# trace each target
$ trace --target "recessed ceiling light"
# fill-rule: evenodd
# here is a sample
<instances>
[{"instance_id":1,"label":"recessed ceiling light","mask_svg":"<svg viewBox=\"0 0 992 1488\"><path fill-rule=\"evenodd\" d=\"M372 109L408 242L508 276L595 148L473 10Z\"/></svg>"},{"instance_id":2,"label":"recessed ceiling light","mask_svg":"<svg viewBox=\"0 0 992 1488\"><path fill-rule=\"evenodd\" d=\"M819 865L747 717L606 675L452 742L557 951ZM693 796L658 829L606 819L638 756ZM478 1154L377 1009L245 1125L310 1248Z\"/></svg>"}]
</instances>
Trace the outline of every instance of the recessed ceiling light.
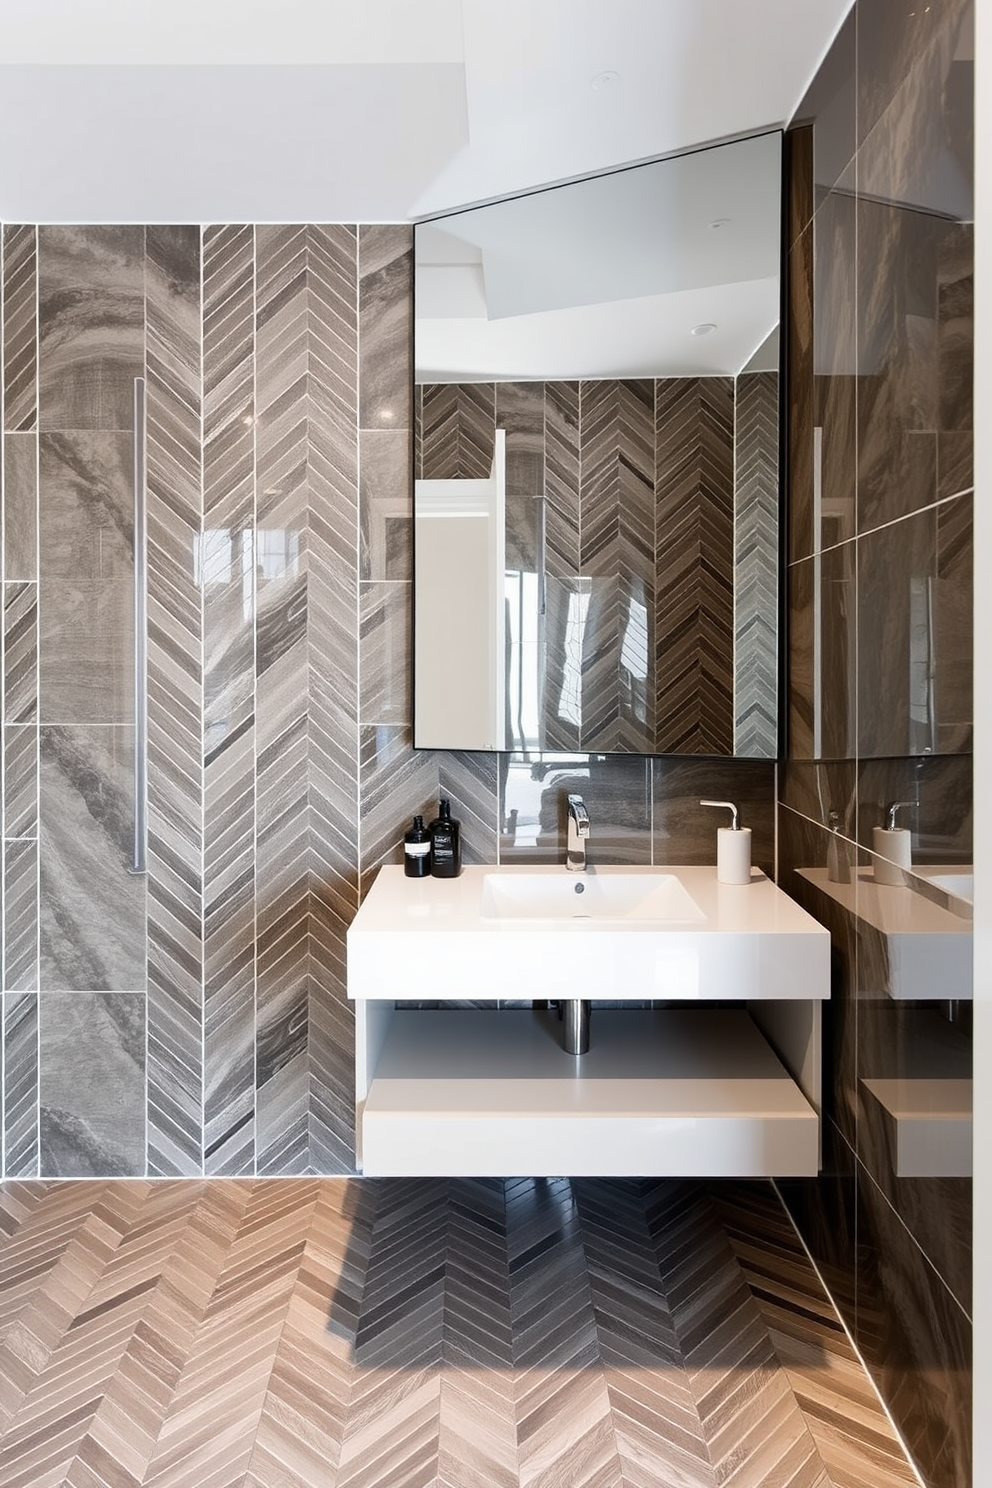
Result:
<instances>
[{"instance_id":1,"label":"recessed ceiling light","mask_svg":"<svg viewBox=\"0 0 992 1488\"><path fill-rule=\"evenodd\" d=\"M591 88L595 91L602 91L612 88L619 83L620 77L618 72L611 70L607 70L597 73L591 80Z\"/></svg>"},{"instance_id":2,"label":"recessed ceiling light","mask_svg":"<svg viewBox=\"0 0 992 1488\"><path fill-rule=\"evenodd\" d=\"M691 334L694 336L705 336L717 330L717 324L710 322L704 322L698 324L692 328Z\"/></svg>"},{"instance_id":3,"label":"recessed ceiling light","mask_svg":"<svg viewBox=\"0 0 992 1488\"><path fill-rule=\"evenodd\" d=\"M710 230L718 230L730 225L731 219L727 217L719 217L708 222Z\"/></svg>"}]
</instances>

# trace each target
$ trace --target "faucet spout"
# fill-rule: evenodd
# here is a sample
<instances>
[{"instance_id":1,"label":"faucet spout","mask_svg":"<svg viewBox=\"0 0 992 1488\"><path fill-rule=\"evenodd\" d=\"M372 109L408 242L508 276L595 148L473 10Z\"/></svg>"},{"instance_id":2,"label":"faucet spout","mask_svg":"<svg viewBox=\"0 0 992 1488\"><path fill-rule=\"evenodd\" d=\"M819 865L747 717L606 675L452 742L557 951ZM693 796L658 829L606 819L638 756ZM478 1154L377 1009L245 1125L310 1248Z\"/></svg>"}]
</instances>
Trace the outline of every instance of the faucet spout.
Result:
<instances>
[{"instance_id":1,"label":"faucet spout","mask_svg":"<svg viewBox=\"0 0 992 1488\"><path fill-rule=\"evenodd\" d=\"M568 871L581 872L586 869L586 844L590 834L590 822L588 812L582 797L576 794L569 794L567 813L567 838L566 867Z\"/></svg>"}]
</instances>

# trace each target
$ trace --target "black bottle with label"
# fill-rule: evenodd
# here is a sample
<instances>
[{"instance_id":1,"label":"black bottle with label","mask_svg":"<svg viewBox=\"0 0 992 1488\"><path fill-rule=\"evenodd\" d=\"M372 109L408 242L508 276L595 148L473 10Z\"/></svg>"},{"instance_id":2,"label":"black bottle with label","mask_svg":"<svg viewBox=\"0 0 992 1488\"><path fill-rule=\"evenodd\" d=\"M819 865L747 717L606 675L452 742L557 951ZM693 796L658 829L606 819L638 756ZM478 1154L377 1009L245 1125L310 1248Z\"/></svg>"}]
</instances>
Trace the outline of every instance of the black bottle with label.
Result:
<instances>
[{"instance_id":1,"label":"black bottle with label","mask_svg":"<svg viewBox=\"0 0 992 1488\"><path fill-rule=\"evenodd\" d=\"M449 801L443 798L440 803L439 816L430 824L431 866L430 871L433 876L443 878L452 878L459 875L461 867L460 824L451 818Z\"/></svg>"},{"instance_id":2,"label":"black bottle with label","mask_svg":"<svg viewBox=\"0 0 992 1488\"><path fill-rule=\"evenodd\" d=\"M429 831L425 828L422 815L416 815L413 820L413 824L404 837L404 870L406 876L418 878L429 876L431 871L431 843Z\"/></svg>"}]
</instances>

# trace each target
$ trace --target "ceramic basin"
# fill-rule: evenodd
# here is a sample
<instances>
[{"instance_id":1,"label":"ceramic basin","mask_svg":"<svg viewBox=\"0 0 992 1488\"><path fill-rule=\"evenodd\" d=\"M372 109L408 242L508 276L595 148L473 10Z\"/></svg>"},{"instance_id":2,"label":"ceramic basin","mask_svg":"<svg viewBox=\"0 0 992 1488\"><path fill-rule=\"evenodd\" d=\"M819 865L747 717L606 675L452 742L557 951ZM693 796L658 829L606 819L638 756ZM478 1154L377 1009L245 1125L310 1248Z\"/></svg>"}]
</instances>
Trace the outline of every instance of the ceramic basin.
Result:
<instances>
[{"instance_id":1,"label":"ceramic basin","mask_svg":"<svg viewBox=\"0 0 992 1488\"><path fill-rule=\"evenodd\" d=\"M456 879L408 879L400 865L383 866L348 931L348 996L357 999L501 1000L510 997L572 1000L790 1000L830 996L830 934L757 869L748 886L722 885L713 866L600 866L572 875L559 865L467 865Z\"/></svg>"},{"instance_id":2,"label":"ceramic basin","mask_svg":"<svg viewBox=\"0 0 992 1488\"><path fill-rule=\"evenodd\" d=\"M630 873L602 876L590 873L574 874L563 871L557 875L521 872L512 874L488 873L483 880L481 909L484 916L509 920L530 919L569 921L613 920L664 923L702 921L705 915L677 877L671 874Z\"/></svg>"}]
</instances>

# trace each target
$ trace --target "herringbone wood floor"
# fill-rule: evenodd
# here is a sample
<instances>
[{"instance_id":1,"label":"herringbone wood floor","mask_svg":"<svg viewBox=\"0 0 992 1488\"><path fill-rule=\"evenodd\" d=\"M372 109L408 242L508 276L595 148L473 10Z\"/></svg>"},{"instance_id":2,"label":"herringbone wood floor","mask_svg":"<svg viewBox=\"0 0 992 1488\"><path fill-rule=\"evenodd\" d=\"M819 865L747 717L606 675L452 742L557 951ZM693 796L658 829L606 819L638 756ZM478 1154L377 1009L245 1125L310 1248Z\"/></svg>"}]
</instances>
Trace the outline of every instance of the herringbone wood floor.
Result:
<instances>
[{"instance_id":1,"label":"herringbone wood floor","mask_svg":"<svg viewBox=\"0 0 992 1488\"><path fill-rule=\"evenodd\" d=\"M302 1180L20 1183L0 1187L0 1479L6 1488L490 1488L903 1488L916 1480L771 1189L767 1186L548 1180Z\"/></svg>"}]
</instances>

